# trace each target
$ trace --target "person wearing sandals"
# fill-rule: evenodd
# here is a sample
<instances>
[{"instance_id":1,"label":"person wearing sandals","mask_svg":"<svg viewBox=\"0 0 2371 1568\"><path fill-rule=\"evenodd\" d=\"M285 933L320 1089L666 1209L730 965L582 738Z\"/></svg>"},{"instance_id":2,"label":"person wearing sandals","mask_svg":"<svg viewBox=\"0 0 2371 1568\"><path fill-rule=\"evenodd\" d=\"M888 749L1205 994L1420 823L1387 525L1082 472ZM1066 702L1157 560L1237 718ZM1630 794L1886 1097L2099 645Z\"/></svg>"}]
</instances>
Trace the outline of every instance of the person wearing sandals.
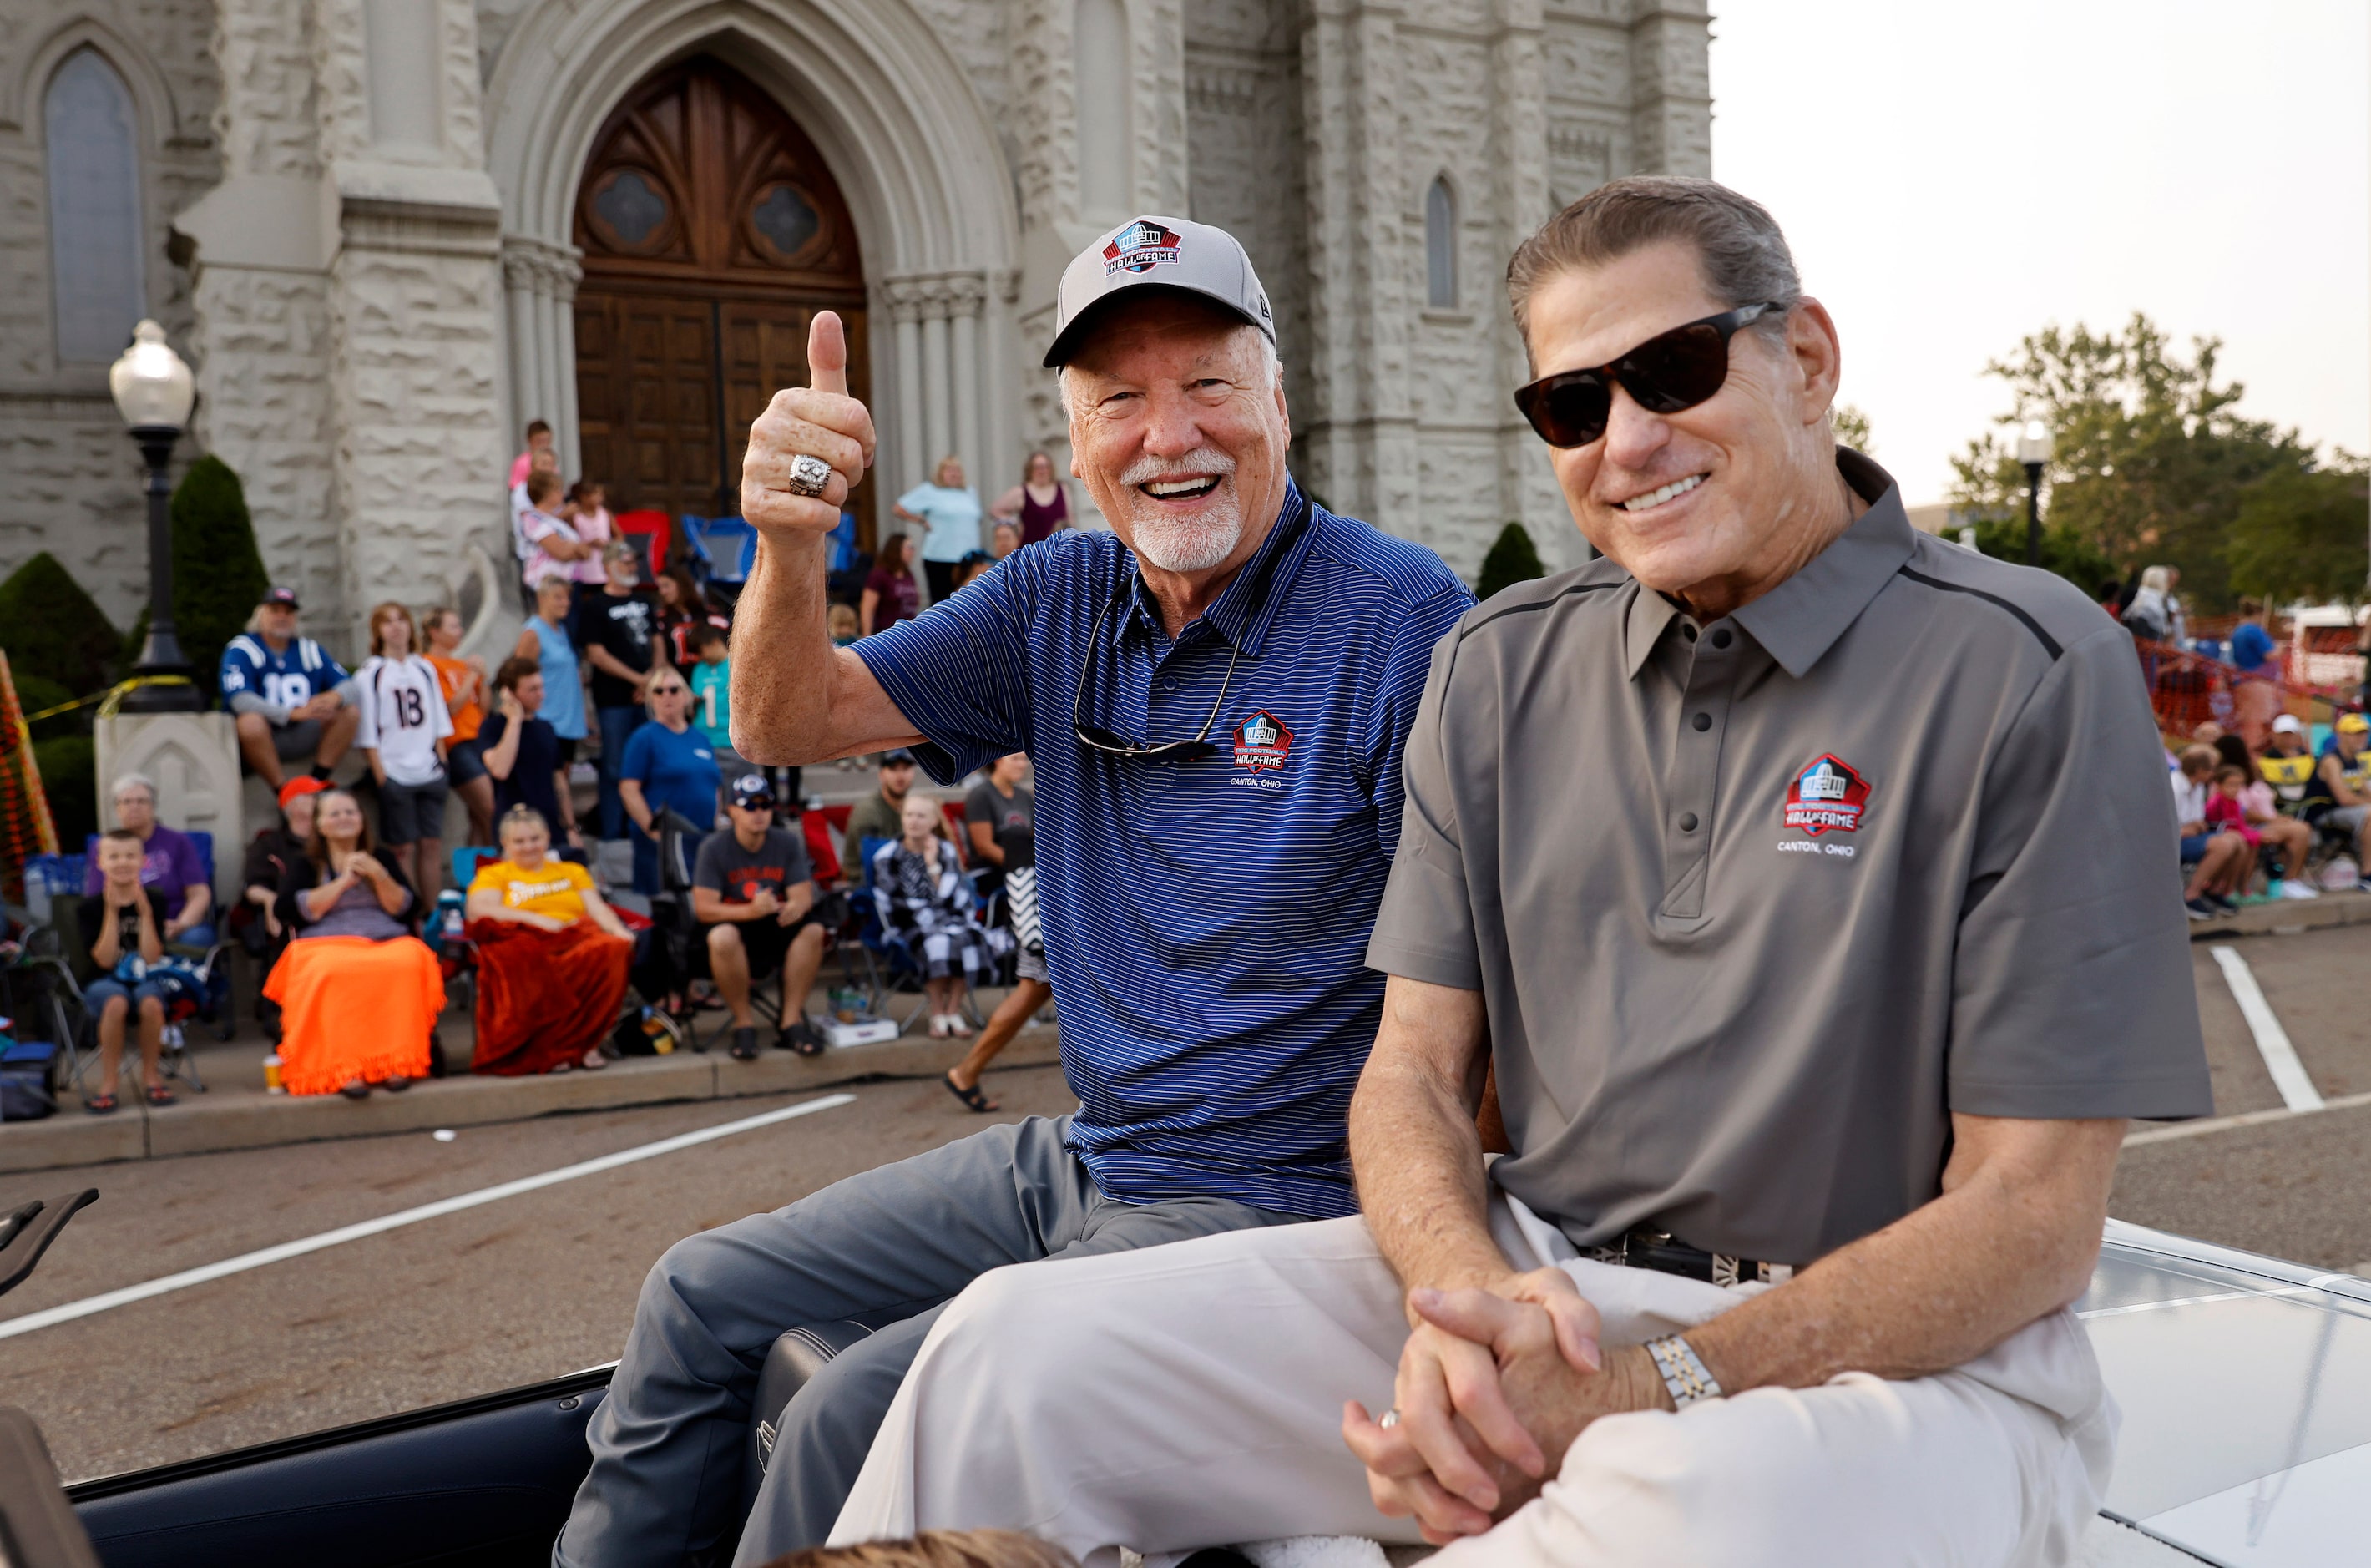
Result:
<instances>
[{"instance_id":1,"label":"person wearing sandals","mask_svg":"<svg viewBox=\"0 0 2371 1568\"><path fill-rule=\"evenodd\" d=\"M997 760L982 781L966 797L966 828L975 862L1000 874L1016 955L1015 982L963 1061L944 1074L950 1090L969 1110L983 1114L1001 1108L977 1086L985 1068L1052 996L1036 904L1034 793L1026 782L1031 770L1026 753L1014 752Z\"/></svg>"},{"instance_id":2,"label":"person wearing sandals","mask_svg":"<svg viewBox=\"0 0 2371 1568\"><path fill-rule=\"evenodd\" d=\"M804 1016L804 1001L815 980L825 947L826 929L817 917L812 859L800 834L773 825L774 795L764 773L750 772L734 780L729 797L730 831L711 833L700 845L693 875L693 911L703 928L712 980L732 1012L731 1055L737 1061L754 1060L759 1053L750 1000L753 978L780 970L782 979L781 1028L775 1043L809 1056L820 1054L825 1041Z\"/></svg>"},{"instance_id":3,"label":"person wearing sandals","mask_svg":"<svg viewBox=\"0 0 2371 1568\"><path fill-rule=\"evenodd\" d=\"M874 899L883 927L905 940L925 973L931 1038L971 1039L975 1033L960 1013L963 995L1000 951L1010 934L982 926L971 920L972 896L953 845L935 835L941 811L936 800L919 791L909 794L901 811L902 837L879 846L872 861Z\"/></svg>"},{"instance_id":4,"label":"person wearing sandals","mask_svg":"<svg viewBox=\"0 0 2371 1568\"><path fill-rule=\"evenodd\" d=\"M376 844L354 795L333 787L318 794L307 851L284 875L277 905L278 921L294 935L264 982L264 994L282 1008L282 1082L293 1096L340 1093L359 1101L375 1086L399 1093L430 1070L430 1040L445 1001L437 957L412 932L420 902L394 849Z\"/></svg>"},{"instance_id":5,"label":"person wearing sandals","mask_svg":"<svg viewBox=\"0 0 2371 1568\"><path fill-rule=\"evenodd\" d=\"M94 963L106 973L85 988L84 1002L97 1015L100 1058L100 1090L85 1100L87 1111L104 1115L117 1110L121 1066L129 1020L137 1012L144 1091L150 1105L170 1105L176 1098L164 1085L159 1065L167 1000L161 981L147 977L146 969L164 960L165 902L161 890L142 885L145 846L140 835L126 827L101 834L93 858L101 879L98 891L84 898L79 912L81 934Z\"/></svg>"}]
</instances>

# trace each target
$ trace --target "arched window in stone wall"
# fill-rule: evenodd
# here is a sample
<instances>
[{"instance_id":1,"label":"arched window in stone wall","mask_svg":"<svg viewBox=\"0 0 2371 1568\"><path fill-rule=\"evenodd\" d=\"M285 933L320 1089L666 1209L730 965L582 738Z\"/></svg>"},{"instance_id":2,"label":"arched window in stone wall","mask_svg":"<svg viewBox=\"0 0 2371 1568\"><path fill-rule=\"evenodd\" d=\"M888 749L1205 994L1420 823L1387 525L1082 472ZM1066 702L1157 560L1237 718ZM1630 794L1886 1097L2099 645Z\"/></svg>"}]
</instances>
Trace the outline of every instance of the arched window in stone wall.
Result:
<instances>
[{"instance_id":1,"label":"arched window in stone wall","mask_svg":"<svg viewBox=\"0 0 2371 1568\"><path fill-rule=\"evenodd\" d=\"M1074 20L1074 75L1081 218L1108 226L1130 218L1134 204L1132 98L1128 21L1124 0L1078 0Z\"/></svg>"},{"instance_id":2,"label":"arched window in stone wall","mask_svg":"<svg viewBox=\"0 0 2371 1568\"><path fill-rule=\"evenodd\" d=\"M1458 303L1455 198L1444 176L1436 178L1428 190L1425 204L1425 229L1428 273L1428 306L1436 308L1455 308Z\"/></svg>"},{"instance_id":3,"label":"arched window in stone wall","mask_svg":"<svg viewBox=\"0 0 2371 1568\"><path fill-rule=\"evenodd\" d=\"M121 354L145 308L141 185L134 104L122 77L95 49L84 48L69 56L51 80L43 105L53 304L57 351L61 362L109 362Z\"/></svg>"}]
</instances>

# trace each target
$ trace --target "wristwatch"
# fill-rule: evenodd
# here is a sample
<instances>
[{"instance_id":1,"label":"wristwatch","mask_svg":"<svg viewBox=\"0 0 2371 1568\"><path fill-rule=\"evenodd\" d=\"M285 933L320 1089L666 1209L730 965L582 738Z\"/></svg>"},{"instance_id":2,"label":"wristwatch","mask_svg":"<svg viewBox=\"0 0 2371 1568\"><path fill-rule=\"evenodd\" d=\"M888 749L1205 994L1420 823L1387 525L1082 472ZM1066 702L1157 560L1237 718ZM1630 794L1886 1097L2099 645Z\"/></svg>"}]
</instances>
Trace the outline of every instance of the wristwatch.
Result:
<instances>
[{"instance_id":1,"label":"wristwatch","mask_svg":"<svg viewBox=\"0 0 2371 1568\"><path fill-rule=\"evenodd\" d=\"M1695 1402L1724 1398L1724 1391L1689 1342L1681 1335L1671 1335L1648 1341L1645 1345L1677 1408L1683 1411Z\"/></svg>"}]
</instances>

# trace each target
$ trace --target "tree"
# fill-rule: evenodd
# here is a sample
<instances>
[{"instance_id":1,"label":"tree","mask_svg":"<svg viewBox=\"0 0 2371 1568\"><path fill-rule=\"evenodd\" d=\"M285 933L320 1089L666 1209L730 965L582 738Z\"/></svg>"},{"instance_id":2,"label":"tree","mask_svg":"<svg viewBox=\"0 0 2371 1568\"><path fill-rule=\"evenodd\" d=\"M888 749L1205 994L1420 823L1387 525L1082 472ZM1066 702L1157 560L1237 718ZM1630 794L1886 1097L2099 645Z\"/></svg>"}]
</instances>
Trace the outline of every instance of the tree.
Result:
<instances>
[{"instance_id":1,"label":"tree","mask_svg":"<svg viewBox=\"0 0 2371 1568\"><path fill-rule=\"evenodd\" d=\"M2263 477L2245 492L2226 540L2224 553L2233 588L2278 604L2295 599L2356 604L2364 600L2371 548L2366 546L2366 524L2371 522L2371 497L2365 460L2342 452L2329 468L2284 468Z\"/></svg>"},{"instance_id":2,"label":"tree","mask_svg":"<svg viewBox=\"0 0 2371 1568\"><path fill-rule=\"evenodd\" d=\"M2145 314L2136 313L2121 331L2103 334L2079 324L2069 331L2053 326L2022 340L2016 354L1985 368L2012 388L2014 408L1995 417L1996 427L1954 459L1953 502L1984 522L2023 522L2026 476L2016 458L2013 426L2040 417L2053 432L2055 451L2044 473L2044 517L2123 573L2155 563L2180 568L2183 596L2211 608L2227 605L2231 592L2223 545L2248 488L2270 473L2310 468L2315 453L2294 431L2246 418L2237 409L2244 387L2215 379L2220 340L2195 338L2185 359ZM2022 540L2003 553L2022 560ZM2078 582L2087 593L2096 590L2097 579Z\"/></svg>"},{"instance_id":3,"label":"tree","mask_svg":"<svg viewBox=\"0 0 2371 1568\"><path fill-rule=\"evenodd\" d=\"M1838 402L1830 409L1830 421L1836 444L1851 447L1866 456L1874 456L1872 427L1869 416L1855 405Z\"/></svg>"},{"instance_id":4,"label":"tree","mask_svg":"<svg viewBox=\"0 0 2371 1568\"><path fill-rule=\"evenodd\" d=\"M1545 575L1545 568L1528 532L1520 522L1509 521L1483 560L1475 590L1477 598L1486 600L1509 586Z\"/></svg>"},{"instance_id":5,"label":"tree","mask_svg":"<svg viewBox=\"0 0 2371 1568\"><path fill-rule=\"evenodd\" d=\"M48 552L36 553L0 585L0 647L5 647L17 678L33 677L54 682L79 697L107 685L119 652L120 636L85 590Z\"/></svg>"},{"instance_id":6,"label":"tree","mask_svg":"<svg viewBox=\"0 0 2371 1568\"><path fill-rule=\"evenodd\" d=\"M174 568L173 604L177 635L201 685L212 695L223 646L244 628L268 585L239 479L227 464L209 453L191 465L174 492L171 504L171 537Z\"/></svg>"}]
</instances>

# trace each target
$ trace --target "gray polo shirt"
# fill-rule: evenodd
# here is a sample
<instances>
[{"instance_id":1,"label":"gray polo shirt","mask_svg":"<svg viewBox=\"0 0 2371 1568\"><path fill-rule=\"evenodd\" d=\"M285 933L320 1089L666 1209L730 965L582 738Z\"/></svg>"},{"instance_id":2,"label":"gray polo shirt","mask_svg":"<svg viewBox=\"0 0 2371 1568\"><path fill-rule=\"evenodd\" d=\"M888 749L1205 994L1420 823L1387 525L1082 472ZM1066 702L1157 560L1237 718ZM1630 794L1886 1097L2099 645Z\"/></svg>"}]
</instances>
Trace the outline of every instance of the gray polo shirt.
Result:
<instances>
[{"instance_id":1,"label":"gray polo shirt","mask_svg":"<svg viewBox=\"0 0 2371 1568\"><path fill-rule=\"evenodd\" d=\"M1804 1263L1886 1225L1937 1196L1954 1112L2008 1118L2187 1118L2212 1111L2161 749L2129 635L2066 582L1916 534L1883 470L1842 448L1838 466L1870 510L1797 575L1730 617L1701 627L1608 561L1510 589L1468 613L1438 646L1406 752L1405 825L1368 959L1384 971L1485 993L1501 1106L1513 1147L1497 1179L1585 1248L1651 1221L1696 1247L1773 1261Z\"/></svg>"}]
</instances>

